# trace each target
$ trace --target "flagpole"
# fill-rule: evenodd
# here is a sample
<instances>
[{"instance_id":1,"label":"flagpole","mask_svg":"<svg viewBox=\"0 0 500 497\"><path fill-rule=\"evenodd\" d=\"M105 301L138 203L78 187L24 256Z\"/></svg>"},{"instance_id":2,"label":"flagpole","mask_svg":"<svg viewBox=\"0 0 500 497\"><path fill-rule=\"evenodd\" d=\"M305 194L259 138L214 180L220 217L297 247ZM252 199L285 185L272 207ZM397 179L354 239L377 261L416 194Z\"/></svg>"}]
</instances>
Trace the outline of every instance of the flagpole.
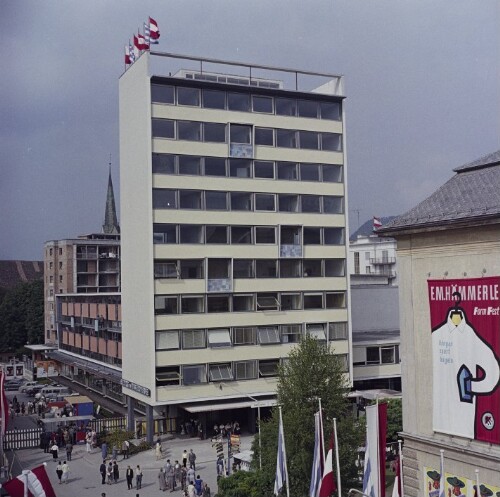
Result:
<instances>
[{"instance_id":1,"label":"flagpole","mask_svg":"<svg viewBox=\"0 0 500 497\"><path fill-rule=\"evenodd\" d=\"M440 486L439 497L445 497L444 486L445 479L444 470L444 449L440 449Z\"/></svg>"},{"instance_id":2,"label":"flagpole","mask_svg":"<svg viewBox=\"0 0 500 497\"><path fill-rule=\"evenodd\" d=\"M376 465L378 473L377 477L378 485L377 493L376 497L381 497L382 493L382 484L380 476L380 438L379 415L379 401L378 394L376 394L376 438L377 442L376 449L377 465Z\"/></svg>"},{"instance_id":3,"label":"flagpole","mask_svg":"<svg viewBox=\"0 0 500 497\"><path fill-rule=\"evenodd\" d=\"M341 483L340 468L339 457L338 444L336 418L333 419L334 428L335 450L336 455L337 477L338 497L341 497Z\"/></svg>"},{"instance_id":4,"label":"flagpole","mask_svg":"<svg viewBox=\"0 0 500 497\"><path fill-rule=\"evenodd\" d=\"M398 440L399 452L398 456L399 458L399 464L400 472L399 470L400 481L401 493L400 497L404 497L404 489L403 468L403 463L402 444L402 440Z\"/></svg>"},{"instance_id":5,"label":"flagpole","mask_svg":"<svg viewBox=\"0 0 500 497\"><path fill-rule=\"evenodd\" d=\"M318 397L319 408L320 420L320 437L322 449L322 455L323 467L325 463L325 454L324 433L323 426L322 409L321 398Z\"/></svg>"},{"instance_id":6,"label":"flagpole","mask_svg":"<svg viewBox=\"0 0 500 497\"><path fill-rule=\"evenodd\" d=\"M479 474L479 469L475 469L476 481L476 496L479 497L480 495L480 491Z\"/></svg>"}]
</instances>

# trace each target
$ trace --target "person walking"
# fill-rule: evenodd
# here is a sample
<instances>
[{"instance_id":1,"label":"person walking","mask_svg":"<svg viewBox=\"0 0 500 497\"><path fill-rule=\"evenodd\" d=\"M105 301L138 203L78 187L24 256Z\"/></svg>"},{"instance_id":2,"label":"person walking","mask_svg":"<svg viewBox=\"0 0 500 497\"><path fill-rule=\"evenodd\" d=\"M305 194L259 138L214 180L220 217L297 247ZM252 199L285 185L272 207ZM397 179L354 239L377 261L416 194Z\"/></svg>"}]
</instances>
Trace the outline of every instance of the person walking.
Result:
<instances>
[{"instance_id":1,"label":"person walking","mask_svg":"<svg viewBox=\"0 0 500 497\"><path fill-rule=\"evenodd\" d=\"M127 486L129 490L133 488L133 480L134 474L133 470L130 466L127 466L126 475Z\"/></svg>"},{"instance_id":2,"label":"person walking","mask_svg":"<svg viewBox=\"0 0 500 497\"><path fill-rule=\"evenodd\" d=\"M103 442L101 446L101 449L102 459L106 459L107 455L107 443L105 442Z\"/></svg>"},{"instance_id":3,"label":"person walking","mask_svg":"<svg viewBox=\"0 0 500 497\"><path fill-rule=\"evenodd\" d=\"M193 483L189 483L187 490L187 493L188 497L196 497L196 493L195 488Z\"/></svg>"},{"instance_id":4,"label":"person walking","mask_svg":"<svg viewBox=\"0 0 500 497\"><path fill-rule=\"evenodd\" d=\"M61 461L59 461L57 466L56 467L56 473L60 484L63 482L61 481L63 472L62 467Z\"/></svg>"},{"instance_id":5,"label":"person walking","mask_svg":"<svg viewBox=\"0 0 500 497\"><path fill-rule=\"evenodd\" d=\"M113 460L117 460L118 448L115 442L112 447L112 458Z\"/></svg>"},{"instance_id":6,"label":"person walking","mask_svg":"<svg viewBox=\"0 0 500 497\"><path fill-rule=\"evenodd\" d=\"M182 456L182 463L184 468L188 467L187 466L188 456L187 450L184 450Z\"/></svg>"},{"instance_id":7,"label":"person walking","mask_svg":"<svg viewBox=\"0 0 500 497\"><path fill-rule=\"evenodd\" d=\"M142 480L143 474L141 469L139 465L137 465L136 470L136 489L138 490L142 488Z\"/></svg>"},{"instance_id":8,"label":"person walking","mask_svg":"<svg viewBox=\"0 0 500 497\"><path fill-rule=\"evenodd\" d=\"M119 468L116 460L114 460L113 465L113 479L114 483L118 483L119 477Z\"/></svg>"},{"instance_id":9,"label":"person walking","mask_svg":"<svg viewBox=\"0 0 500 497\"><path fill-rule=\"evenodd\" d=\"M128 440L124 440L122 444L122 451L123 459L128 459L129 457L129 452L130 444Z\"/></svg>"},{"instance_id":10,"label":"person walking","mask_svg":"<svg viewBox=\"0 0 500 497\"><path fill-rule=\"evenodd\" d=\"M113 465L111 461L110 461L107 467L107 472L106 470L107 478L107 484L110 485L113 483Z\"/></svg>"},{"instance_id":11,"label":"person walking","mask_svg":"<svg viewBox=\"0 0 500 497\"><path fill-rule=\"evenodd\" d=\"M72 456L73 446L71 442L69 440L65 447L66 451L67 459L69 461L71 461Z\"/></svg>"},{"instance_id":12,"label":"person walking","mask_svg":"<svg viewBox=\"0 0 500 497\"><path fill-rule=\"evenodd\" d=\"M211 497L211 492L210 488L206 482L203 486L203 488L202 497Z\"/></svg>"},{"instance_id":13,"label":"person walking","mask_svg":"<svg viewBox=\"0 0 500 497\"><path fill-rule=\"evenodd\" d=\"M196 455L193 451L193 449L190 449L190 452L188 456L190 467L191 468L195 471L196 471L196 465L195 463L196 459Z\"/></svg>"},{"instance_id":14,"label":"person walking","mask_svg":"<svg viewBox=\"0 0 500 497\"><path fill-rule=\"evenodd\" d=\"M105 484L106 480L106 467L105 460L103 460L100 466L99 470L101 475L102 481L102 482L100 483Z\"/></svg>"},{"instance_id":15,"label":"person walking","mask_svg":"<svg viewBox=\"0 0 500 497\"><path fill-rule=\"evenodd\" d=\"M182 471L181 470L181 466L178 460L176 460L173 468L174 472L174 487L178 484L180 484Z\"/></svg>"},{"instance_id":16,"label":"person walking","mask_svg":"<svg viewBox=\"0 0 500 497\"><path fill-rule=\"evenodd\" d=\"M169 486L171 492L175 491L176 484L175 475L175 471L174 466L170 466L169 472L166 475L168 479L168 488Z\"/></svg>"},{"instance_id":17,"label":"person walking","mask_svg":"<svg viewBox=\"0 0 500 497\"><path fill-rule=\"evenodd\" d=\"M87 453L91 453L92 451L92 435L90 431L88 431L85 438L86 444L86 451Z\"/></svg>"},{"instance_id":18,"label":"person walking","mask_svg":"<svg viewBox=\"0 0 500 497\"><path fill-rule=\"evenodd\" d=\"M202 495L203 487L203 481L200 476L201 475L197 475L196 480L195 478L194 484L197 497Z\"/></svg>"},{"instance_id":19,"label":"person walking","mask_svg":"<svg viewBox=\"0 0 500 497\"><path fill-rule=\"evenodd\" d=\"M187 470L187 480L189 484L192 483L194 484L195 476L195 471L193 468L189 468L191 469Z\"/></svg>"},{"instance_id":20,"label":"person walking","mask_svg":"<svg viewBox=\"0 0 500 497\"><path fill-rule=\"evenodd\" d=\"M69 466L67 463L67 461L64 461L62 467L62 482L67 484L68 482L70 470Z\"/></svg>"},{"instance_id":21,"label":"person walking","mask_svg":"<svg viewBox=\"0 0 500 497\"><path fill-rule=\"evenodd\" d=\"M187 489L187 484L186 486L187 478L187 471L185 467L182 467L181 470L180 482L181 486L181 490L185 492Z\"/></svg>"},{"instance_id":22,"label":"person walking","mask_svg":"<svg viewBox=\"0 0 500 497\"><path fill-rule=\"evenodd\" d=\"M162 449L161 442L159 439L156 443L155 447L155 451L156 459L157 460L161 459L162 455Z\"/></svg>"},{"instance_id":23,"label":"person walking","mask_svg":"<svg viewBox=\"0 0 500 497\"><path fill-rule=\"evenodd\" d=\"M57 462L58 458L58 451L59 449L57 444L55 442L51 447L50 451L51 451L53 457L53 461L56 462Z\"/></svg>"},{"instance_id":24,"label":"person walking","mask_svg":"<svg viewBox=\"0 0 500 497\"><path fill-rule=\"evenodd\" d=\"M159 490L161 491L165 491L167 487L164 469L162 467L158 475L159 485Z\"/></svg>"}]
</instances>

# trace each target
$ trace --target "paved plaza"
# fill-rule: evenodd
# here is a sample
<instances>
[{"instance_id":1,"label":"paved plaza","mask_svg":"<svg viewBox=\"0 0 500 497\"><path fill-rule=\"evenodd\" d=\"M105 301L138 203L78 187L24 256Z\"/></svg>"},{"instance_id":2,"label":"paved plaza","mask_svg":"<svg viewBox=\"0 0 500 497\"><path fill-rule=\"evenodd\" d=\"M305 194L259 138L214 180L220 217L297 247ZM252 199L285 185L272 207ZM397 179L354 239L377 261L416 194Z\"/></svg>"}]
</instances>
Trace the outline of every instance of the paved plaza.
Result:
<instances>
[{"instance_id":1,"label":"paved plaza","mask_svg":"<svg viewBox=\"0 0 500 497\"><path fill-rule=\"evenodd\" d=\"M21 469L30 469L47 461L47 471L58 497L101 497L101 492L105 492L107 497L116 497L127 495L145 497L157 496L164 492L159 492L158 475L160 468L164 466L167 459L172 461L179 460L182 464L182 453L185 448L188 452L192 448L197 457L196 462L196 472L210 486L212 495L217 492L216 453L211 441L191 438L163 436L162 441L164 458L157 461L153 449L133 455L128 459L122 460L122 456L118 455L118 463L120 470L120 478L118 484L102 485L99 467L102 461L100 449L95 449L91 454L86 453L85 445L78 445L74 448L72 460L69 464L71 471L68 484L59 484L55 470L57 464L52 461L52 454L46 454L40 449L26 449L16 451L13 475L19 474ZM128 464L135 470L136 466L140 465L144 476L141 490L128 490L125 475L126 468ZM251 449L252 436L245 435L241 437L241 450ZM172 493L169 489L165 493L182 496L180 488ZM65 456L65 452L61 449L60 454Z\"/></svg>"}]
</instances>

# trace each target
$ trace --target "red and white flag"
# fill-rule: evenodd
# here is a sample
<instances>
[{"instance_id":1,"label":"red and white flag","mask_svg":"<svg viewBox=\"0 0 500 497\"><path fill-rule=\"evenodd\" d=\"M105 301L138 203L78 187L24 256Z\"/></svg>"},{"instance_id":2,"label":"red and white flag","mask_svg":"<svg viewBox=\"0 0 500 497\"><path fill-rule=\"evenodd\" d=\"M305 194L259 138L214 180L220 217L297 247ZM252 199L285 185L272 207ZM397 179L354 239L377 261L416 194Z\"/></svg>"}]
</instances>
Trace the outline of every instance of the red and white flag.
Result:
<instances>
[{"instance_id":1,"label":"red and white flag","mask_svg":"<svg viewBox=\"0 0 500 497\"><path fill-rule=\"evenodd\" d=\"M158 40L160 36L160 34L157 22L153 18L149 17L149 23L150 39L153 40ZM159 43L156 41L151 41L154 43Z\"/></svg>"},{"instance_id":2,"label":"red and white flag","mask_svg":"<svg viewBox=\"0 0 500 497\"><path fill-rule=\"evenodd\" d=\"M144 35L138 33L137 37L138 41L138 46L139 50L147 50L149 49L149 45L146 42Z\"/></svg>"},{"instance_id":3,"label":"red and white flag","mask_svg":"<svg viewBox=\"0 0 500 497\"><path fill-rule=\"evenodd\" d=\"M400 497L402 496L401 487L401 469L399 453L395 461L395 471L396 475L395 477L392 495L392 497Z\"/></svg>"},{"instance_id":4,"label":"red and white flag","mask_svg":"<svg viewBox=\"0 0 500 497\"><path fill-rule=\"evenodd\" d=\"M132 62L130 56L130 49L128 44L126 45L125 46L125 63L126 65L130 65Z\"/></svg>"},{"instance_id":5,"label":"red and white flag","mask_svg":"<svg viewBox=\"0 0 500 497\"><path fill-rule=\"evenodd\" d=\"M329 449L325 460L323 476L319 493L319 497L330 497L336 490L336 485L333 467L334 454L335 448L335 433L332 434L330 441Z\"/></svg>"},{"instance_id":6,"label":"red and white flag","mask_svg":"<svg viewBox=\"0 0 500 497\"><path fill-rule=\"evenodd\" d=\"M45 465L41 465L4 483L3 486L11 497L23 497L24 495L25 484L28 489L27 497L56 497L54 490L46 471Z\"/></svg>"},{"instance_id":7,"label":"red and white flag","mask_svg":"<svg viewBox=\"0 0 500 497\"><path fill-rule=\"evenodd\" d=\"M0 369L0 420L1 424L0 428L2 435L6 435L5 434L9 419L9 405L6 397L5 390L5 373Z\"/></svg>"},{"instance_id":8,"label":"red and white flag","mask_svg":"<svg viewBox=\"0 0 500 497\"><path fill-rule=\"evenodd\" d=\"M375 231L380 228L382 227L382 223L379 217L373 217L373 231Z\"/></svg>"}]
</instances>

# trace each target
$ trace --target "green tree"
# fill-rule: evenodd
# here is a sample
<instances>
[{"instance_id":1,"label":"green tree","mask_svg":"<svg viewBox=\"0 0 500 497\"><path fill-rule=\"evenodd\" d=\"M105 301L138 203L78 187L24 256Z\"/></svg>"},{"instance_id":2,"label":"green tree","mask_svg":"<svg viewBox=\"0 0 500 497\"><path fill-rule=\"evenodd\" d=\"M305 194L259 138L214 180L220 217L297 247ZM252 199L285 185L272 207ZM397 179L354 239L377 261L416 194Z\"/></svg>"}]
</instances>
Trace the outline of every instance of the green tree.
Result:
<instances>
[{"instance_id":1,"label":"green tree","mask_svg":"<svg viewBox=\"0 0 500 497\"><path fill-rule=\"evenodd\" d=\"M34 344L43 342L44 337L43 332L43 280L38 280L33 282L22 283L7 292L0 305L0 351L5 352L20 353L27 342Z\"/></svg>"},{"instance_id":2,"label":"green tree","mask_svg":"<svg viewBox=\"0 0 500 497\"><path fill-rule=\"evenodd\" d=\"M352 408L347 398L348 386L344 375L342 363L327 345L307 335L291 352L285 365L280 368L277 392L278 403L282 408L290 492L291 497L302 497L308 494L313 459L314 443L314 413L318 411L318 398L321 398L325 437L324 443L327 450L333 427L333 418L337 418L337 427L342 488L346 491L357 483L357 470L355 464L357 449L362 443L364 432L352 415ZM237 491L231 483L231 493L219 493L221 497L237 496L242 497L273 496L277 451L278 409L274 408L270 419L261 422L262 463L262 471L258 470L259 462L259 451L258 436L253 441L254 456L252 466L256 476L251 485L236 485Z\"/></svg>"},{"instance_id":3,"label":"green tree","mask_svg":"<svg viewBox=\"0 0 500 497\"><path fill-rule=\"evenodd\" d=\"M402 423L402 399L391 399L387 401L388 406L387 411L387 443L392 442L397 442L399 437L397 433L402 432L403 428Z\"/></svg>"}]
</instances>

